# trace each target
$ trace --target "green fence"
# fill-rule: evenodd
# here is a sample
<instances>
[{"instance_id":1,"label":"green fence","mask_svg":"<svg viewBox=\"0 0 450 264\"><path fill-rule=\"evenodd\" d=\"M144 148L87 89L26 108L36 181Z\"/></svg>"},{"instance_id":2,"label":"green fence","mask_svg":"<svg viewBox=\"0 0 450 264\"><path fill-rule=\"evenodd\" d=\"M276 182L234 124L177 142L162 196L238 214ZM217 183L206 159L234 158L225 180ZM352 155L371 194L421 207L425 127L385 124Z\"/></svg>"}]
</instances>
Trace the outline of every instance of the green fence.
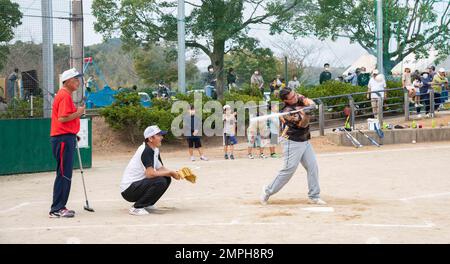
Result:
<instances>
[{"instance_id":1,"label":"green fence","mask_svg":"<svg viewBox=\"0 0 450 264\"><path fill-rule=\"evenodd\" d=\"M56 162L52 154L50 139L50 119L46 118L37 118L35 119L8 119L0 120L0 175L41 172L46 171L53 171L56 167ZM92 165L92 121L88 118L88 148L80 148L83 166L83 168L90 168ZM75 152L74 159L74 163L75 169L79 167L78 157Z\"/></svg>"}]
</instances>

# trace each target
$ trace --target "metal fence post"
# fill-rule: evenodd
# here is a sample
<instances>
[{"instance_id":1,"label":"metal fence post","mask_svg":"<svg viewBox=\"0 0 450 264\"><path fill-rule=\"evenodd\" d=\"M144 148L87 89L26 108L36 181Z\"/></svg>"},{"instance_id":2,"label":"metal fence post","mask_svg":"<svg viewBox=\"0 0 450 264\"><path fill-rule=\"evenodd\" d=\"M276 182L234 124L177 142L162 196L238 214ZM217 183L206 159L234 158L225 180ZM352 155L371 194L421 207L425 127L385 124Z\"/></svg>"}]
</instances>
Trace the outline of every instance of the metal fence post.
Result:
<instances>
[{"instance_id":1,"label":"metal fence post","mask_svg":"<svg viewBox=\"0 0 450 264\"><path fill-rule=\"evenodd\" d=\"M435 111L434 94L434 89L432 88L429 89L430 92L429 97L430 109L430 113L431 117L434 117Z\"/></svg>"},{"instance_id":2,"label":"metal fence post","mask_svg":"<svg viewBox=\"0 0 450 264\"><path fill-rule=\"evenodd\" d=\"M30 112L30 116L33 117L33 113L34 115L33 110L33 95L31 95L30 98L30 104L31 108Z\"/></svg>"},{"instance_id":3,"label":"metal fence post","mask_svg":"<svg viewBox=\"0 0 450 264\"><path fill-rule=\"evenodd\" d=\"M409 106L409 98L408 91L405 87L404 90L404 109L405 121L409 121L410 117Z\"/></svg>"},{"instance_id":4,"label":"metal fence post","mask_svg":"<svg viewBox=\"0 0 450 264\"><path fill-rule=\"evenodd\" d=\"M351 117L351 121L349 122L351 122L352 130L355 130L355 105L353 97L350 94L348 97L349 103L349 105L351 109L351 114L350 112Z\"/></svg>"},{"instance_id":5,"label":"metal fence post","mask_svg":"<svg viewBox=\"0 0 450 264\"><path fill-rule=\"evenodd\" d=\"M325 123L324 116L324 106L323 102L319 99L317 100L319 103L319 124L320 136L324 136Z\"/></svg>"}]
</instances>

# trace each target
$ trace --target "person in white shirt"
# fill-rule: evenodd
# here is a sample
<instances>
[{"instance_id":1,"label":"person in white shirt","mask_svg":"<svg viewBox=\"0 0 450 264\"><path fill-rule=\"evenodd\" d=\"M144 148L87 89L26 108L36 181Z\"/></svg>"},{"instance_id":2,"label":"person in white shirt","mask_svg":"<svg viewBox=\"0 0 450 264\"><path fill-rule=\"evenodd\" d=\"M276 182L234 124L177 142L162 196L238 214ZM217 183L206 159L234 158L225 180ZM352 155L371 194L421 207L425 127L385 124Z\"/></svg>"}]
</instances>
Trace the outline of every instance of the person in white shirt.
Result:
<instances>
[{"instance_id":1,"label":"person in white shirt","mask_svg":"<svg viewBox=\"0 0 450 264\"><path fill-rule=\"evenodd\" d=\"M134 202L134 204L129 210L130 215L148 215L151 210L155 208L154 205L161 197L168 188L171 182L171 178L180 179L179 174L175 171L165 168L159 153L159 149L164 136L168 131L163 131L157 126L150 126L145 129L144 134L145 142L139 147L134 155L129 162L124 172L120 186L121 194L123 198L129 202Z\"/></svg>"},{"instance_id":2,"label":"person in white shirt","mask_svg":"<svg viewBox=\"0 0 450 264\"><path fill-rule=\"evenodd\" d=\"M235 136L237 121L236 116L237 112L231 112L231 106L227 105L226 104L223 108L224 111L223 116L223 125L224 123L223 132L224 155L224 159L229 159L233 160L235 159L234 154L234 145L237 144L237 140ZM230 155L228 155L228 148L230 148Z\"/></svg>"},{"instance_id":3,"label":"person in white shirt","mask_svg":"<svg viewBox=\"0 0 450 264\"><path fill-rule=\"evenodd\" d=\"M297 89L300 85L299 80L298 82L297 76L294 75L292 80L288 82L288 88L292 89L293 90Z\"/></svg>"},{"instance_id":4,"label":"person in white shirt","mask_svg":"<svg viewBox=\"0 0 450 264\"><path fill-rule=\"evenodd\" d=\"M383 100L382 101L386 99L386 95L384 91L386 88L386 82L383 74L379 74L379 71L375 69L372 73L372 77L369 81L368 86L368 90L367 99L371 99L371 103L373 112L373 115L376 117L379 111L383 111L382 110L383 105L379 105L379 101L378 99L380 96Z\"/></svg>"}]
</instances>

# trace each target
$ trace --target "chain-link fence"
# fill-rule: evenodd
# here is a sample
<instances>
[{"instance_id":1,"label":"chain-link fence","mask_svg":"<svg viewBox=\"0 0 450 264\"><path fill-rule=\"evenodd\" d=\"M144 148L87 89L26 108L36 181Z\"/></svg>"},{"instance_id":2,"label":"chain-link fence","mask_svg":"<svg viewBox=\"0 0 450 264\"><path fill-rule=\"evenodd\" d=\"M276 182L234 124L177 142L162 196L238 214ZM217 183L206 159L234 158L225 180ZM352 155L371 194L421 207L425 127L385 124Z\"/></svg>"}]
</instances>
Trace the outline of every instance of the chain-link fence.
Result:
<instances>
[{"instance_id":1,"label":"chain-link fence","mask_svg":"<svg viewBox=\"0 0 450 264\"><path fill-rule=\"evenodd\" d=\"M19 10L22 14L21 25L13 29L14 34L14 38L3 45L7 46L7 50L0 54L2 60L6 62L0 70L0 93L2 100L0 108L0 117L7 118L42 117L44 108L43 98L50 96L52 98L59 87L59 74L69 67L70 61L71 27L70 19L71 9L71 0L55 0L51 1L52 11L47 15L43 15L43 1L37 0L13 0L10 2L18 4ZM43 18L51 19L53 35L54 88L46 87L43 82L43 37L49 37L43 35ZM51 104L46 104L46 107L51 107ZM7 1L3 4L8 4Z\"/></svg>"}]
</instances>

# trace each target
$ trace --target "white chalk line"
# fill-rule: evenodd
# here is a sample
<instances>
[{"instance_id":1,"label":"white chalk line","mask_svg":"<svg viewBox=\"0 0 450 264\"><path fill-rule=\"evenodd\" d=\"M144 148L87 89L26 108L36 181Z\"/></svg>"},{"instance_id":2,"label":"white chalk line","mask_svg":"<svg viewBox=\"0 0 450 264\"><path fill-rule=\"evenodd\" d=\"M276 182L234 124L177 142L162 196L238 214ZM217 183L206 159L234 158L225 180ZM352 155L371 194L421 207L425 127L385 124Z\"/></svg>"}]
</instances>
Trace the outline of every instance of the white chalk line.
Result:
<instances>
[{"instance_id":1,"label":"white chalk line","mask_svg":"<svg viewBox=\"0 0 450 264\"><path fill-rule=\"evenodd\" d=\"M400 201L406 202L407 201L419 199L424 199L437 197L444 196L450 196L450 192L446 192L444 193L427 194L425 195L415 196L403 198L397 199Z\"/></svg>"},{"instance_id":2,"label":"white chalk line","mask_svg":"<svg viewBox=\"0 0 450 264\"><path fill-rule=\"evenodd\" d=\"M25 202L23 203L22 203L11 208L3 210L0 211L0 213L7 213L15 210L28 205L30 204L29 202Z\"/></svg>"}]
</instances>

